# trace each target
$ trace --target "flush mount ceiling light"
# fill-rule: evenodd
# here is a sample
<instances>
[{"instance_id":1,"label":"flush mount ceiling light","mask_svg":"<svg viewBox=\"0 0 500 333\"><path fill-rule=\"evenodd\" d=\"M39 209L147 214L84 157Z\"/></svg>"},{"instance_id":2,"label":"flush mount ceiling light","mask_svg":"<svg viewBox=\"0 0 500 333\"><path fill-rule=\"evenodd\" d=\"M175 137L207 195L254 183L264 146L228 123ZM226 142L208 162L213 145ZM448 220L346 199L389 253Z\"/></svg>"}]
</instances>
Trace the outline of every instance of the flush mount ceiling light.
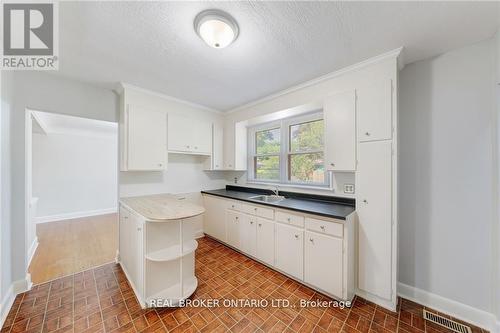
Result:
<instances>
[{"instance_id":1,"label":"flush mount ceiling light","mask_svg":"<svg viewBox=\"0 0 500 333\"><path fill-rule=\"evenodd\" d=\"M235 20L228 14L220 10L211 9L200 12L195 18L194 25L195 30L200 37L202 39L210 46L214 48L223 48L229 45L238 37L239 29Z\"/></svg>"}]
</instances>

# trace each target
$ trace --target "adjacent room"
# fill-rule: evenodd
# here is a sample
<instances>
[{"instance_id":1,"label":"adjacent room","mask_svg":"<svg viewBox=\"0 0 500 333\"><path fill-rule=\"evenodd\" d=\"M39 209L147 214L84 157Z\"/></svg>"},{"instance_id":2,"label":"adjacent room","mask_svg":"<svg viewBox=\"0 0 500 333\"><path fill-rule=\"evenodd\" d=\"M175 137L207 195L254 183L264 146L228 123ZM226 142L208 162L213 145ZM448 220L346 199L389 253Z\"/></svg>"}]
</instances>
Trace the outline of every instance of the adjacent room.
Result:
<instances>
[{"instance_id":1,"label":"adjacent room","mask_svg":"<svg viewBox=\"0 0 500 333\"><path fill-rule=\"evenodd\" d=\"M495 1L430 1L52 1L29 3L3 1L0 125L0 333L187 332L500 333L500 3Z\"/></svg>"},{"instance_id":2,"label":"adjacent room","mask_svg":"<svg viewBox=\"0 0 500 333\"><path fill-rule=\"evenodd\" d=\"M31 174L26 178L31 180L31 186L32 199L29 206L30 216L27 237L30 248L28 252L30 262L28 271L34 284L38 284L114 261L118 247L117 185L118 145L118 132L116 123L37 111L31 111L32 128L31 145Z\"/></svg>"}]
</instances>

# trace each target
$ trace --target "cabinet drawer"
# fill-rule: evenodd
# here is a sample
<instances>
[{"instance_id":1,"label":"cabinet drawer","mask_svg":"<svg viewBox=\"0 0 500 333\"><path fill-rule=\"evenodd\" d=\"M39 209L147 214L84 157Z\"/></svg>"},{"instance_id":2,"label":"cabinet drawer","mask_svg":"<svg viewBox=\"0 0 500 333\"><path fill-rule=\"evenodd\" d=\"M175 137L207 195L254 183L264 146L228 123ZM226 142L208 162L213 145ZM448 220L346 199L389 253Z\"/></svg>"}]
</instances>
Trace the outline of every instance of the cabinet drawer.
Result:
<instances>
[{"instance_id":1,"label":"cabinet drawer","mask_svg":"<svg viewBox=\"0 0 500 333\"><path fill-rule=\"evenodd\" d=\"M268 219L273 220L274 218L274 210L272 209L260 206L256 206L242 203L236 203L232 202L230 206L230 209L236 210L247 214L254 215Z\"/></svg>"},{"instance_id":2,"label":"cabinet drawer","mask_svg":"<svg viewBox=\"0 0 500 333\"><path fill-rule=\"evenodd\" d=\"M304 225L304 216L294 214L286 213L288 212L277 211L276 214L276 220L280 222L291 224L297 226L303 227Z\"/></svg>"},{"instance_id":3,"label":"cabinet drawer","mask_svg":"<svg viewBox=\"0 0 500 333\"><path fill-rule=\"evenodd\" d=\"M339 223L327 221L311 218L306 218L305 223L306 229L338 237L343 237L343 224Z\"/></svg>"}]
</instances>

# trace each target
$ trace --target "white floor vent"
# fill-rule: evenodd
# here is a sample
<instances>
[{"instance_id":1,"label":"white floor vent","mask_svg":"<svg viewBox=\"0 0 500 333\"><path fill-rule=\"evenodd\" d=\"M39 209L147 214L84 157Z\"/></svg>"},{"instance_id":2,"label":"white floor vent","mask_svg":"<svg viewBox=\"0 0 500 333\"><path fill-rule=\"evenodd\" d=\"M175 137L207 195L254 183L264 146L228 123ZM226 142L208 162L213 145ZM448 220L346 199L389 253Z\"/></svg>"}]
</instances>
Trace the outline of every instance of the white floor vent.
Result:
<instances>
[{"instance_id":1,"label":"white floor vent","mask_svg":"<svg viewBox=\"0 0 500 333\"><path fill-rule=\"evenodd\" d=\"M470 327L454 321L434 313L428 311L424 309L423 311L424 319L449 329L455 332L460 333L472 333L471 329Z\"/></svg>"}]
</instances>

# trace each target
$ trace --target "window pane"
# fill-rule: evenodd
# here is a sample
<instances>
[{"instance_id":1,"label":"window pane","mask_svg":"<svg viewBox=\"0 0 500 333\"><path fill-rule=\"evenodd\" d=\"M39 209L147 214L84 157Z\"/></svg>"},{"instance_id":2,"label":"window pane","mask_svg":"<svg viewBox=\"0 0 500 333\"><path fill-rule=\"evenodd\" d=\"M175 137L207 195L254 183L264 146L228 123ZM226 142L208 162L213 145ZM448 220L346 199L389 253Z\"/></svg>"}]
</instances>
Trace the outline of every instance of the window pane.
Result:
<instances>
[{"instance_id":1,"label":"window pane","mask_svg":"<svg viewBox=\"0 0 500 333\"><path fill-rule=\"evenodd\" d=\"M323 120L317 120L319 121L314 121L290 126L290 152L299 152L315 150L319 150L323 149L324 135L324 129Z\"/></svg>"},{"instance_id":2,"label":"window pane","mask_svg":"<svg viewBox=\"0 0 500 333\"><path fill-rule=\"evenodd\" d=\"M275 180L280 180L280 175L279 156L264 156L262 157L254 157L255 169L255 179Z\"/></svg>"},{"instance_id":3,"label":"window pane","mask_svg":"<svg viewBox=\"0 0 500 333\"><path fill-rule=\"evenodd\" d=\"M295 154L289 155L289 177L290 181L295 182L325 183L325 174L323 153L312 153L310 154Z\"/></svg>"},{"instance_id":4,"label":"window pane","mask_svg":"<svg viewBox=\"0 0 500 333\"><path fill-rule=\"evenodd\" d=\"M256 132L255 136L256 144L256 154L259 155L271 154L275 154L280 152L280 128L265 130Z\"/></svg>"}]
</instances>

